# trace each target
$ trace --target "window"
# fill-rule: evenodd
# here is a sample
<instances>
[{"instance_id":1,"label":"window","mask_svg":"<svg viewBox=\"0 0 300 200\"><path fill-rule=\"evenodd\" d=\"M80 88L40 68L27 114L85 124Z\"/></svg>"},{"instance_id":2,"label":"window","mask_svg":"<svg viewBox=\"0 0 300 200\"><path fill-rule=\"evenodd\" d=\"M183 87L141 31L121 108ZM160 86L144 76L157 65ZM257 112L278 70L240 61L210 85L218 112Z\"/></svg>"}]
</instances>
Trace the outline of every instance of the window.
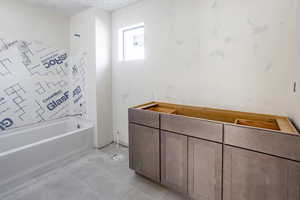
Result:
<instances>
[{"instance_id":1,"label":"window","mask_svg":"<svg viewBox=\"0 0 300 200\"><path fill-rule=\"evenodd\" d=\"M144 59L144 24L140 24L133 26L124 28L119 31L119 60L124 61L136 60L140 60Z\"/></svg>"}]
</instances>

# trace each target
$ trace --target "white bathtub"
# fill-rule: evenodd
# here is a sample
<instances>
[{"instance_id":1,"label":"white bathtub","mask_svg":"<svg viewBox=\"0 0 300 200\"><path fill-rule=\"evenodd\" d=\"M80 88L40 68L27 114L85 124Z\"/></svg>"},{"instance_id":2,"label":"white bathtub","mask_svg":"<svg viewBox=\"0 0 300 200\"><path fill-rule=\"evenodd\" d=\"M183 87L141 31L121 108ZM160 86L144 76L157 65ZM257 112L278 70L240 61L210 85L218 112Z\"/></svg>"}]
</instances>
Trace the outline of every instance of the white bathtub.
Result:
<instances>
[{"instance_id":1,"label":"white bathtub","mask_svg":"<svg viewBox=\"0 0 300 200\"><path fill-rule=\"evenodd\" d=\"M14 190L21 186L29 180L44 173L52 168L78 156L93 148L93 126L90 122L82 120L78 118L66 118L54 121L42 123L34 126L14 129L1 134L0 131L0 199Z\"/></svg>"}]
</instances>

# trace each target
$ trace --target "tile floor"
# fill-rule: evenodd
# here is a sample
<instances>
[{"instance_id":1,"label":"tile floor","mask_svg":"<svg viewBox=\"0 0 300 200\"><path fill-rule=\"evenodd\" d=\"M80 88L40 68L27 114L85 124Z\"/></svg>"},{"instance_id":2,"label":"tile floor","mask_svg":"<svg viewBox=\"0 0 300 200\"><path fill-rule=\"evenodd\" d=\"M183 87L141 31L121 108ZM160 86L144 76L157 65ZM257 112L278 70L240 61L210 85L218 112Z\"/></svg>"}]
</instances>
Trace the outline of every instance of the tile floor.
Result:
<instances>
[{"instance_id":1,"label":"tile floor","mask_svg":"<svg viewBox=\"0 0 300 200\"><path fill-rule=\"evenodd\" d=\"M33 180L26 186L4 199L5 200L175 200L186 199L172 192L137 175L133 171L128 168L128 149L123 147L118 148L113 144L101 150L94 150L79 159L52 171L40 177ZM113 160L111 157L116 151L122 158L118 160Z\"/></svg>"}]
</instances>

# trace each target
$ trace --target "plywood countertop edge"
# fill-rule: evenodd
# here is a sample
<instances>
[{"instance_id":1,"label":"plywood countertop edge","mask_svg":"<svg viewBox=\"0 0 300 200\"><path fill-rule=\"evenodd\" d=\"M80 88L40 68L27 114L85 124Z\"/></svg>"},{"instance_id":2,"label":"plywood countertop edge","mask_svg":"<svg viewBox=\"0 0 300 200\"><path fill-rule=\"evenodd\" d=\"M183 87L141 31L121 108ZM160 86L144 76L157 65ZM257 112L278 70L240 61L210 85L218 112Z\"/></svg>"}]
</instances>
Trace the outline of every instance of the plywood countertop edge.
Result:
<instances>
[{"instance_id":1,"label":"plywood countertop edge","mask_svg":"<svg viewBox=\"0 0 300 200\"><path fill-rule=\"evenodd\" d=\"M278 126L280 130L275 130L251 126L237 124L236 122L228 122L220 121L212 119L208 119L199 117L188 116L184 115L179 115L177 116L182 116L186 117L200 120L210 122L227 125L229 125L241 127L245 127L277 133L287 134L296 136L300 136L299 132L298 131L292 123L288 117L282 116L264 114L256 113L245 112L229 110L215 108L211 108L196 106L192 106L176 104L153 101L151 102L140 105L132 107L130 108L137 109L146 109L157 106L163 106L170 107L174 106L173 110L176 110L176 107L180 107L182 109L192 109L199 110L204 111L202 110L209 112L209 111L233 114L231 115L237 114L261 117L265 119L274 119ZM176 115L178 114L174 113L165 113L163 114L172 115ZM158 111L152 110L148 110L148 111L155 112L160 112ZM237 118L236 117L235 121L239 119Z\"/></svg>"}]
</instances>

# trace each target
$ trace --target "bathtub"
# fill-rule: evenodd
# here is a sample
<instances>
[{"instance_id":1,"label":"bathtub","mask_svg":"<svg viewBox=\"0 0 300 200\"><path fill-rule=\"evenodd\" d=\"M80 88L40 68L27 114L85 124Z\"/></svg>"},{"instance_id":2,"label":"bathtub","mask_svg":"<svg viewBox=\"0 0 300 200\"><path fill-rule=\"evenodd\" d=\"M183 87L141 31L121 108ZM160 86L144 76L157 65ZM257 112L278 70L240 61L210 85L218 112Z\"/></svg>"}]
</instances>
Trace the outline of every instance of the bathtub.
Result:
<instances>
[{"instance_id":1,"label":"bathtub","mask_svg":"<svg viewBox=\"0 0 300 200\"><path fill-rule=\"evenodd\" d=\"M92 149L93 147L93 125L89 122L75 117L71 118L72 117L54 121L42 123L28 127L19 128L4 132L0 132L0 198L9 194L23 185L28 181L52 169L57 166L63 165L63 163L75 158Z\"/></svg>"}]
</instances>

